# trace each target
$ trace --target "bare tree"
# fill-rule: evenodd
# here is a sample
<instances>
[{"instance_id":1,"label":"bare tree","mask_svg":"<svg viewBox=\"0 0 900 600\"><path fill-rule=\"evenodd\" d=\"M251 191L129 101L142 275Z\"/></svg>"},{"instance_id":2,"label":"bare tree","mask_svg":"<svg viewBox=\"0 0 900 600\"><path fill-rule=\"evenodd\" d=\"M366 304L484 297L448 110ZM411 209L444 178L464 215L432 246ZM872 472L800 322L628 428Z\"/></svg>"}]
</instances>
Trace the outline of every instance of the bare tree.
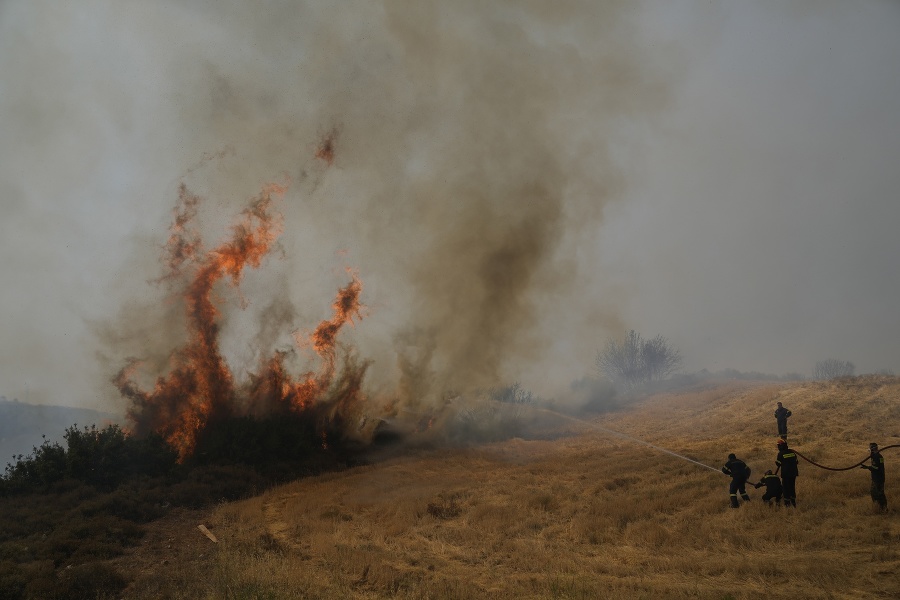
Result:
<instances>
[{"instance_id":1,"label":"bare tree","mask_svg":"<svg viewBox=\"0 0 900 600\"><path fill-rule=\"evenodd\" d=\"M604 351L598 352L597 361L598 370L611 380L621 382L628 386L633 385L639 381L641 366L641 352L642 338L632 329L621 342L614 340L609 340Z\"/></svg>"},{"instance_id":2,"label":"bare tree","mask_svg":"<svg viewBox=\"0 0 900 600\"><path fill-rule=\"evenodd\" d=\"M675 372L681 363L682 359L678 350L670 346L667 340L661 334L643 343L641 350L642 361L647 381L661 380Z\"/></svg>"},{"instance_id":3,"label":"bare tree","mask_svg":"<svg viewBox=\"0 0 900 600\"><path fill-rule=\"evenodd\" d=\"M639 383L662 379L672 374L682 362L679 351L671 346L665 338L659 335L649 340L645 340L635 330L630 330L622 341L610 340L603 351L597 353L597 367L600 372L611 380L620 382L630 387Z\"/></svg>"},{"instance_id":4,"label":"bare tree","mask_svg":"<svg viewBox=\"0 0 900 600\"><path fill-rule=\"evenodd\" d=\"M825 380L834 378L854 375L855 371L855 366L852 362L833 359L826 359L815 363L813 374L813 379L820 380Z\"/></svg>"}]
</instances>

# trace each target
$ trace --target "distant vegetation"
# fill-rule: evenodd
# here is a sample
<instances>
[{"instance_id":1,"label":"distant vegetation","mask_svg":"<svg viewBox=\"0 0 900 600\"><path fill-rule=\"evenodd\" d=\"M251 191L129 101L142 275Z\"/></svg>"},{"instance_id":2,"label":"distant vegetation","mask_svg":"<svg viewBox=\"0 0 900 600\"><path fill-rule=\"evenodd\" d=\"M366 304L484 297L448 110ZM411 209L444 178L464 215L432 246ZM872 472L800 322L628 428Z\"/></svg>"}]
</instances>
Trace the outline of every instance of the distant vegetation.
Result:
<instances>
[{"instance_id":1,"label":"distant vegetation","mask_svg":"<svg viewBox=\"0 0 900 600\"><path fill-rule=\"evenodd\" d=\"M827 359L816 362L813 371L813 379L818 380L826 380L841 377L847 377L855 375L855 365L849 361L834 359Z\"/></svg>"},{"instance_id":2,"label":"distant vegetation","mask_svg":"<svg viewBox=\"0 0 900 600\"><path fill-rule=\"evenodd\" d=\"M808 378L802 374L795 372L791 372L780 375L755 371L741 371L733 368L729 368L713 372L703 369L694 373L678 375L672 378L674 382L681 382L688 383L692 381L715 380L734 380L757 381L802 381Z\"/></svg>"},{"instance_id":3,"label":"distant vegetation","mask_svg":"<svg viewBox=\"0 0 900 600\"><path fill-rule=\"evenodd\" d=\"M646 340L634 330L630 330L623 340L609 340L604 350L598 352L596 360L598 371L614 382L622 384L629 388L639 384L662 380L674 373L681 364L682 359L679 351L675 348L661 335Z\"/></svg>"}]
</instances>

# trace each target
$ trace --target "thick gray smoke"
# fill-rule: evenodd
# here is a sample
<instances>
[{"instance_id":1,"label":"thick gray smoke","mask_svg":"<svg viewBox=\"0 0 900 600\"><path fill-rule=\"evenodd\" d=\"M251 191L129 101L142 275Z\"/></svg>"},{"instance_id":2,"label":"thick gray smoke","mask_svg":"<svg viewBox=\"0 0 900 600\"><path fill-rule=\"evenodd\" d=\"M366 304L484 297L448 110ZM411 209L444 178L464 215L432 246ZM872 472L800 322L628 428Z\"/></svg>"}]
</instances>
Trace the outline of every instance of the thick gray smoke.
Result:
<instances>
[{"instance_id":1,"label":"thick gray smoke","mask_svg":"<svg viewBox=\"0 0 900 600\"><path fill-rule=\"evenodd\" d=\"M8 29L17 18L53 32L38 37L18 36L31 59L10 62L5 94L25 119L15 126L21 137L42 137L26 146L61 153L68 134L73 172L53 175L46 202L73 202L91 192L116 196L86 207L85 219L98 218L120 236L116 248L94 248L91 261L111 252L123 261L107 268L123 269L103 309L118 301L117 316L89 315L105 337L105 370L132 353L164 369L166 355L182 338L177 304L162 301L165 291L146 283L162 273L156 261L180 181L206 199L201 218L209 247L215 244L245 200L269 179L289 184L280 252L242 282L240 296L224 291L224 301L247 309L229 311L223 333L230 359L251 369L258 347L287 345L292 329L310 329L325 317L345 265L358 268L370 314L352 335L361 355L374 360L373 384L427 401L441 394L523 378L545 358L551 341L577 320L596 330L602 311L572 299L578 280L574 253L581 237L595 235L604 207L622 189L622 178L609 149L620 120L658 110L666 102L666 77L643 52L631 3L436 2L248 3L94 3L88 18L82 8L12 4L2 15ZM86 190L82 169L128 180L117 189ZM49 81L31 93L14 89L10 79L24 83L36 75ZM315 156L317 148L325 138L333 138L333 164ZM101 43L69 23L77 18L107 38ZM595 339L572 344L589 356ZM117 143L126 148L126 156L107 157ZM109 160L108 165L87 164L92 153ZM94 265L83 265L87 277L99 277Z\"/></svg>"},{"instance_id":2,"label":"thick gray smoke","mask_svg":"<svg viewBox=\"0 0 900 600\"><path fill-rule=\"evenodd\" d=\"M0 390L6 397L110 409L117 396L109 381L128 355L145 358L149 373L159 372L184 334L183 313L162 285L147 283L163 274L159 258L181 182L205 199L200 217L208 248L222 240L233 217L266 182L286 183L284 235L259 270L246 273L239 290L222 287L223 347L237 373L330 316L330 301L353 267L362 281L367 317L341 337L373 364L367 375L373 392L430 402L449 392L516 381L545 395L592 371L594 355L607 339L634 327L647 336L664 335L684 353L686 368L809 372L815 360L831 357L856 361L860 369L900 368L895 342L897 286L887 268L900 249L890 227L897 222L898 88L898 10L893 3L802 3L529 1L169 2L8 0L0 4L0 243L2 247ZM327 138L333 139L333 163L315 156ZM301 348L293 359L299 369L311 355Z\"/></svg>"}]
</instances>

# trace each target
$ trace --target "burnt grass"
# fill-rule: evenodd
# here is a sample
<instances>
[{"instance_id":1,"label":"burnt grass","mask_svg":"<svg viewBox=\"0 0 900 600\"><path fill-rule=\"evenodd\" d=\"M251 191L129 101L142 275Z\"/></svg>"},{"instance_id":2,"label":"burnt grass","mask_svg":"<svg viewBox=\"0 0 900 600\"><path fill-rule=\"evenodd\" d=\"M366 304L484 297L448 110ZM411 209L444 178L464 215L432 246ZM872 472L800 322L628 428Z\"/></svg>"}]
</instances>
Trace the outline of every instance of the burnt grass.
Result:
<instances>
[{"instance_id":1,"label":"burnt grass","mask_svg":"<svg viewBox=\"0 0 900 600\"><path fill-rule=\"evenodd\" d=\"M117 571L110 561L141 541L147 525L177 507L200 509L222 502L251 497L274 485L307 476L343 469L361 460L364 449L343 440L336 424L317 423L305 415L288 414L259 419L247 417L222 419L208 424L198 437L195 453L179 464L177 452L158 436L139 438L127 434L118 425L67 428L63 444L45 442L28 456L16 456L0 479L0 600L67 600L117 598L129 583L129 574Z\"/></svg>"}]
</instances>

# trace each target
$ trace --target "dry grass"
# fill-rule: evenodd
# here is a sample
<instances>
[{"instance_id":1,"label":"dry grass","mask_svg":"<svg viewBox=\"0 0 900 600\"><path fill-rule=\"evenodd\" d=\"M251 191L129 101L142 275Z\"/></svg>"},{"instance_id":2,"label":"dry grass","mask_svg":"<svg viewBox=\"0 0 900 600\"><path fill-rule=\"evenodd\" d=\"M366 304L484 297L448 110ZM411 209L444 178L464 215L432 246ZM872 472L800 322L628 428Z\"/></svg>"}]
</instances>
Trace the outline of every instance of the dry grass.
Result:
<instances>
[{"instance_id":1,"label":"dry grass","mask_svg":"<svg viewBox=\"0 0 900 600\"><path fill-rule=\"evenodd\" d=\"M156 591L156 597L185 598L459 599L496 598L900 598L900 524L894 507L886 514L876 513L868 496L867 471L827 472L801 462L797 510L769 508L754 500L734 512L728 508L727 477L572 420L570 436L548 441L511 440L464 451L421 452L349 471L293 482L251 500L219 506L207 523L220 539L215 554L194 575L180 574L181 588ZM757 384L741 382L651 397L628 410L596 419L595 424L635 436L718 468L732 450L754 468L754 478L773 466L776 400L792 410L791 441L806 455L828 465L846 466L864 458L869 441L898 444L900 431L900 379L881 377L826 383ZM890 502L895 457L888 451ZM146 597L133 588L130 598Z\"/></svg>"}]
</instances>

